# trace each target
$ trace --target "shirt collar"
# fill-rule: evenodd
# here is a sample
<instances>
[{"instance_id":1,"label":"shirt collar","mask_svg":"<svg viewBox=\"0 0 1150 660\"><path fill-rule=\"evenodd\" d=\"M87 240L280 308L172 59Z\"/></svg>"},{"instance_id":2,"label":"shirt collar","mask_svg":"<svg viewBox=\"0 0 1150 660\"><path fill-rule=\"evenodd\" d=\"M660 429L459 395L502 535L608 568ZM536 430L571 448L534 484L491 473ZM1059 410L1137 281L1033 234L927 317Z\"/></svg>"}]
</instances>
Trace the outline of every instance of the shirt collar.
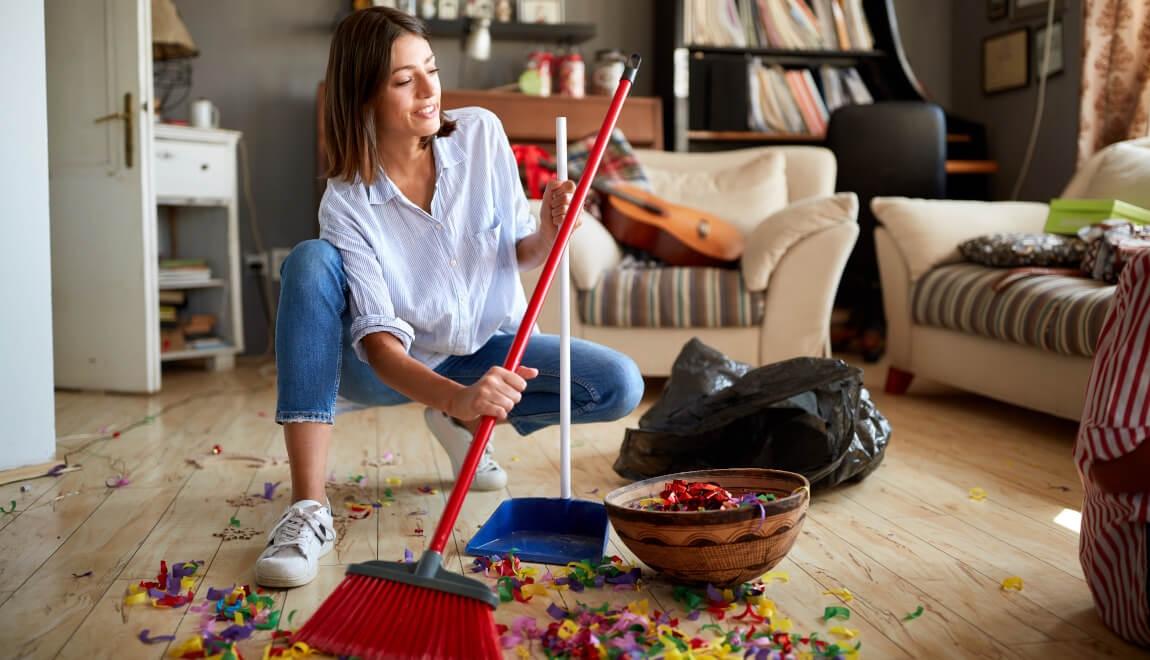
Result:
<instances>
[{"instance_id":1,"label":"shirt collar","mask_svg":"<svg viewBox=\"0 0 1150 660\"><path fill-rule=\"evenodd\" d=\"M437 177L441 176L444 170L458 164L464 160L464 153L455 139L437 137L432 142L432 148L434 152ZM394 184L381 169L374 182L367 189L368 203L374 205L381 205L386 203L399 192Z\"/></svg>"}]
</instances>

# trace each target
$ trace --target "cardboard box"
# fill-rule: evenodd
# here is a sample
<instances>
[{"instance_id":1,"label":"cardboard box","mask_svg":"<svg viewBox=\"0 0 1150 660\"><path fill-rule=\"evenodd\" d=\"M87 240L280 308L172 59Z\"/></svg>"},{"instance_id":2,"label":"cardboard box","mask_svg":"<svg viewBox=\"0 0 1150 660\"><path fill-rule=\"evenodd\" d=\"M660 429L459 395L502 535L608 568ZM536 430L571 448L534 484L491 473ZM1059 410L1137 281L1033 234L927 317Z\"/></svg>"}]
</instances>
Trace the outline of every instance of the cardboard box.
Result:
<instances>
[{"instance_id":1,"label":"cardboard box","mask_svg":"<svg viewBox=\"0 0 1150 660\"><path fill-rule=\"evenodd\" d=\"M1075 235L1080 228L1113 218L1123 219L1139 224L1150 224L1150 210L1145 209L1119 200L1105 199L1059 199L1051 200L1049 212L1044 231L1048 233Z\"/></svg>"}]
</instances>

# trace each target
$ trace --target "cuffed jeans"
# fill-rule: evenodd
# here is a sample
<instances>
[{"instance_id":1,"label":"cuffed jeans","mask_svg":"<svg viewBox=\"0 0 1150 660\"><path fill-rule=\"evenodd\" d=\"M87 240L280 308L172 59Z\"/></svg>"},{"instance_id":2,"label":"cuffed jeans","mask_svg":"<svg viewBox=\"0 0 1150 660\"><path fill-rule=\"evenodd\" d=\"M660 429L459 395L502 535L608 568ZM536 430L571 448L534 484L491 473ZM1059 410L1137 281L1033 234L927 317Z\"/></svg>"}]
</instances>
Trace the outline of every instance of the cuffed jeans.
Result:
<instances>
[{"instance_id":1,"label":"cuffed jeans","mask_svg":"<svg viewBox=\"0 0 1150 660\"><path fill-rule=\"evenodd\" d=\"M280 423L303 422L333 423L338 395L360 406L389 406L411 401L381 381L369 365L358 359L351 345L348 290L340 253L324 240L308 240L295 247L281 268L281 293L277 319L276 346L278 395L276 421ZM571 419L574 424L617 420L634 410L643 395L643 382L635 362L621 353L585 340L571 339ZM528 381L521 400L509 413L508 421L522 436L559 422L559 336L536 334L529 339L521 364L540 370L537 377ZM496 334L474 354L449 357L433 369L439 374L467 386L474 383L492 367L502 365L514 337L510 334Z\"/></svg>"}]
</instances>

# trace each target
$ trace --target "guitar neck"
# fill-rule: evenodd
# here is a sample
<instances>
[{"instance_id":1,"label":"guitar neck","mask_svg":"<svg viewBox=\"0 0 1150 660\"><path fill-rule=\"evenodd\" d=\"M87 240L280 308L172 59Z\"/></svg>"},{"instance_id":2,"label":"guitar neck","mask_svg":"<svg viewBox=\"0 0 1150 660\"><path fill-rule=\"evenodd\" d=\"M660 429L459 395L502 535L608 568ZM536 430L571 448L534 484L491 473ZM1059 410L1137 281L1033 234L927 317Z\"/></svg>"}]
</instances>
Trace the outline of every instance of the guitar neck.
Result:
<instances>
[{"instance_id":1,"label":"guitar neck","mask_svg":"<svg viewBox=\"0 0 1150 660\"><path fill-rule=\"evenodd\" d=\"M607 183L594 180L591 187L604 193L614 196L639 207L648 212L658 215L663 216L667 214L666 210L662 207L645 200L636 197L628 193L615 189Z\"/></svg>"}]
</instances>

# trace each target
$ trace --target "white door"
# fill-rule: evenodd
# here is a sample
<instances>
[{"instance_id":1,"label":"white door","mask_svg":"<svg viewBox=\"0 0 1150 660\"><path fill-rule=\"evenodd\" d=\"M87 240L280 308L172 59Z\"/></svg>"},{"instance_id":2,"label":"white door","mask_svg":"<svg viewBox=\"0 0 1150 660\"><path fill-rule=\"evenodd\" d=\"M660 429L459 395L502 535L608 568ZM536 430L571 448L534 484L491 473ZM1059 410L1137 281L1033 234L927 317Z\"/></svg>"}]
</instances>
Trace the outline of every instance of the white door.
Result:
<instances>
[{"instance_id":1,"label":"white door","mask_svg":"<svg viewBox=\"0 0 1150 660\"><path fill-rule=\"evenodd\" d=\"M152 393L160 388L156 226L152 173L152 85L150 5L148 0L50 0L45 2L51 219L52 279L56 387Z\"/></svg>"}]
</instances>

